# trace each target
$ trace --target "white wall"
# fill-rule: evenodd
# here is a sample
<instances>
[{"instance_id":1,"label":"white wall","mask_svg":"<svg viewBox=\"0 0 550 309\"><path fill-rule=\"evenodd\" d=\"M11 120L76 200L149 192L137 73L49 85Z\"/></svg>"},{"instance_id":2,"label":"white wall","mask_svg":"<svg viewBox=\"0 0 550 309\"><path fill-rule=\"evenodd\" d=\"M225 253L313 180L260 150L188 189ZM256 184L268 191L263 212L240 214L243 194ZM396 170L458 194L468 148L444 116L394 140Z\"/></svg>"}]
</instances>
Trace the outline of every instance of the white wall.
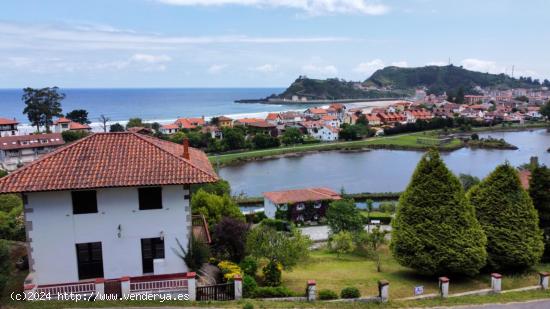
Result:
<instances>
[{"instance_id":1,"label":"white wall","mask_svg":"<svg viewBox=\"0 0 550 309\"><path fill-rule=\"evenodd\" d=\"M110 279L126 276L142 276L141 239L159 237L162 230L164 235L165 253L165 273L187 272L187 266L174 252L172 248L177 249L176 237L187 249L190 227L190 217L189 200L184 200L185 191L182 186L166 186L162 188L163 209L147 210L139 210L137 188L110 188L97 190L98 213L73 215L71 195L70 191L29 193L27 207L33 210L26 213L26 221L32 221L32 229L29 233L32 251L31 255L34 262L34 284L51 284L78 281L78 272L75 243L102 242L104 277ZM119 224L122 229L121 239L117 234Z\"/></svg>"},{"instance_id":2,"label":"white wall","mask_svg":"<svg viewBox=\"0 0 550 309\"><path fill-rule=\"evenodd\" d=\"M277 207L272 201L264 197L264 212L267 217L273 219L275 218Z\"/></svg>"}]
</instances>

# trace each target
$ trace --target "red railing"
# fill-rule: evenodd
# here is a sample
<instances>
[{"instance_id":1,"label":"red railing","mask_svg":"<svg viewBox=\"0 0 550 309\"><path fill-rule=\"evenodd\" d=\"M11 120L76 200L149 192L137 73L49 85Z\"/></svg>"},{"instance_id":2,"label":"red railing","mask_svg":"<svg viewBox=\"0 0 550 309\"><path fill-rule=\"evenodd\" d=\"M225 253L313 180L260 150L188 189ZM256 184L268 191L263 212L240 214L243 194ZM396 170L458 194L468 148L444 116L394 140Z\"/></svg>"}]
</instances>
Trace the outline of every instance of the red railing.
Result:
<instances>
[{"instance_id":1,"label":"red railing","mask_svg":"<svg viewBox=\"0 0 550 309\"><path fill-rule=\"evenodd\" d=\"M130 278L130 293L152 293L159 292L178 291L182 291L187 292L188 288L188 278L186 273L182 273L178 274L135 277Z\"/></svg>"},{"instance_id":2,"label":"red railing","mask_svg":"<svg viewBox=\"0 0 550 309\"><path fill-rule=\"evenodd\" d=\"M41 285L37 286L36 291L37 293L41 293L53 295L62 294L88 294L95 293L95 281L86 281L88 282L70 283L63 284Z\"/></svg>"}]
</instances>

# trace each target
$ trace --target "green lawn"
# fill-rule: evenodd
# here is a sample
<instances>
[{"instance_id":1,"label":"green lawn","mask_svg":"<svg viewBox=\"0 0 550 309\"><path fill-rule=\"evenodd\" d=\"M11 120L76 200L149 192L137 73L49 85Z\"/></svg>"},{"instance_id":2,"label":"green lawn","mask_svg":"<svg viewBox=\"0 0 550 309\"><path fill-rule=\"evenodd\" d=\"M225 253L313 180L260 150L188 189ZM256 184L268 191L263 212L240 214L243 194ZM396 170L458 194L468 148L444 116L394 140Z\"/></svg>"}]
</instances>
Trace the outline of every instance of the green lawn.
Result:
<instances>
[{"instance_id":1,"label":"green lawn","mask_svg":"<svg viewBox=\"0 0 550 309\"><path fill-rule=\"evenodd\" d=\"M298 153L317 151L323 151L349 149L374 148L391 148L421 150L433 147L433 145L419 143L418 139L437 141L436 133L432 131L409 133L392 136L382 137L375 137L363 140L357 141L327 143L323 143L308 145L300 145L288 147L282 147L270 149L247 151L235 153L219 155L213 155L209 157L212 163L223 165L261 158L281 155L285 154ZM451 150L459 148L463 145L461 141L457 139L453 139L450 143L438 146L443 150Z\"/></svg>"},{"instance_id":2,"label":"green lawn","mask_svg":"<svg viewBox=\"0 0 550 309\"><path fill-rule=\"evenodd\" d=\"M295 291L300 292L304 290L307 280L312 279L316 280L318 289L330 289L338 293L344 286L354 286L360 289L362 295L369 296L377 295L377 281L384 278L390 282L390 298L394 299L413 296L413 290L415 286L423 285L426 294L438 292L438 281L436 277L421 276L411 270L401 266L393 259L386 248L383 248L382 272L377 272L375 261L355 255L343 255L338 259L336 255L323 250L313 251L308 261L302 262L292 270L283 272L283 284ZM534 285L538 285L538 270L550 271L550 265L542 265L531 271L520 275L504 275L502 285L503 289L510 289ZM473 278L450 278L450 293L454 293L490 287L490 277L487 273Z\"/></svg>"}]
</instances>

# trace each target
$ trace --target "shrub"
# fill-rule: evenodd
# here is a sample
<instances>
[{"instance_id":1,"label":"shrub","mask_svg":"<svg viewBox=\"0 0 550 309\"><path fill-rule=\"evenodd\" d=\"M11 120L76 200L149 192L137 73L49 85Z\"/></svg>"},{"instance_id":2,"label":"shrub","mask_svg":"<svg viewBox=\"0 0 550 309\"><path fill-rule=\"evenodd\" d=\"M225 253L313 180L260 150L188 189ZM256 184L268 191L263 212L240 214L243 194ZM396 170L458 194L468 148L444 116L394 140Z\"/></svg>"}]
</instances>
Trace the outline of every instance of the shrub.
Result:
<instances>
[{"instance_id":1,"label":"shrub","mask_svg":"<svg viewBox=\"0 0 550 309\"><path fill-rule=\"evenodd\" d=\"M243 280L243 297L248 298L254 297L253 296L255 292L258 287L256 280L251 276L247 275L244 275Z\"/></svg>"},{"instance_id":2,"label":"shrub","mask_svg":"<svg viewBox=\"0 0 550 309\"><path fill-rule=\"evenodd\" d=\"M240 266L245 275L255 276L257 272L258 265L256 259L250 256L248 256L244 258L240 264Z\"/></svg>"},{"instance_id":3,"label":"shrub","mask_svg":"<svg viewBox=\"0 0 550 309\"><path fill-rule=\"evenodd\" d=\"M336 234L342 231L357 232L363 230L364 226L363 218L359 210L356 206L353 200L340 200L336 201L333 201L329 206L326 213L327 222L329 226L332 233Z\"/></svg>"},{"instance_id":4,"label":"shrub","mask_svg":"<svg viewBox=\"0 0 550 309\"><path fill-rule=\"evenodd\" d=\"M448 274L461 274L473 276L485 265L487 254L485 250L487 239L475 215L475 208L467 202L461 183L448 169L440 157L437 151L431 149L420 161L405 192L401 195L396 215L392 223L392 240L390 245L394 256L401 265L415 269L425 274L433 275Z\"/></svg>"},{"instance_id":5,"label":"shrub","mask_svg":"<svg viewBox=\"0 0 550 309\"><path fill-rule=\"evenodd\" d=\"M243 305L243 309L254 309L254 305L250 303L246 303Z\"/></svg>"},{"instance_id":6,"label":"shrub","mask_svg":"<svg viewBox=\"0 0 550 309\"><path fill-rule=\"evenodd\" d=\"M341 298L349 299L354 298L358 298L362 295L360 295L360 291L355 287L344 287L346 288L342 289L340 294Z\"/></svg>"},{"instance_id":7,"label":"shrub","mask_svg":"<svg viewBox=\"0 0 550 309\"><path fill-rule=\"evenodd\" d=\"M329 300L338 299L338 294L332 290L324 289L325 290L320 290L318 294L319 294L319 299L322 300Z\"/></svg>"},{"instance_id":8,"label":"shrub","mask_svg":"<svg viewBox=\"0 0 550 309\"><path fill-rule=\"evenodd\" d=\"M62 133L62 137L64 141L68 143L71 142L78 140L89 135L89 134L87 131L83 130L68 130L63 132Z\"/></svg>"},{"instance_id":9,"label":"shrub","mask_svg":"<svg viewBox=\"0 0 550 309\"><path fill-rule=\"evenodd\" d=\"M278 231L290 231L292 226L291 223L285 220L277 219L273 219L267 218L261 221L262 225L273 228Z\"/></svg>"},{"instance_id":10,"label":"shrub","mask_svg":"<svg viewBox=\"0 0 550 309\"><path fill-rule=\"evenodd\" d=\"M216 256L236 262L240 262L244 258L245 250L246 237L250 226L242 220L227 217L224 218L215 226L213 234L213 250Z\"/></svg>"},{"instance_id":11,"label":"shrub","mask_svg":"<svg viewBox=\"0 0 550 309\"><path fill-rule=\"evenodd\" d=\"M353 236L350 232L346 231L343 231L331 236L328 243L329 248L331 252L336 252L338 257L340 257L340 254L350 253L355 250L356 246L353 240Z\"/></svg>"},{"instance_id":12,"label":"shrub","mask_svg":"<svg viewBox=\"0 0 550 309\"><path fill-rule=\"evenodd\" d=\"M231 281L234 279L235 275L241 275L242 277L242 271L240 267L236 264L230 261L221 261L218 265L222 273L224 281Z\"/></svg>"},{"instance_id":13,"label":"shrub","mask_svg":"<svg viewBox=\"0 0 550 309\"><path fill-rule=\"evenodd\" d=\"M0 296L2 295L2 291L3 291L6 285L11 271L10 262L9 250L7 241L3 240L0 239Z\"/></svg>"},{"instance_id":14,"label":"shrub","mask_svg":"<svg viewBox=\"0 0 550 309\"><path fill-rule=\"evenodd\" d=\"M196 271L201 268L202 265L208 261L210 254L209 247L203 243L197 240L192 236L186 251L183 247L178 238L175 238L179 248L179 252L174 250L177 255L184 261L189 269Z\"/></svg>"},{"instance_id":15,"label":"shrub","mask_svg":"<svg viewBox=\"0 0 550 309\"><path fill-rule=\"evenodd\" d=\"M246 214L245 217L247 222L256 224L267 218L268 217L264 214L266 213L262 211L262 212Z\"/></svg>"},{"instance_id":16,"label":"shrub","mask_svg":"<svg viewBox=\"0 0 550 309\"><path fill-rule=\"evenodd\" d=\"M255 298L264 298L283 297L289 297L294 296L293 292L287 288L283 286L279 286L275 287L258 287L255 292L254 295Z\"/></svg>"},{"instance_id":17,"label":"shrub","mask_svg":"<svg viewBox=\"0 0 550 309\"><path fill-rule=\"evenodd\" d=\"M264 279L264 283L268 286L279 286L281 283L282 269L282 265L279 263L275 261L270 261L263 269Z\"/></svg>"},{"instance_id":18,"label":"shrub","mask_svg":"<svg viewBox=\"0 0 550 309\"><path fill-rule=\"evenodd\" d=\"M545 250L543 256L543 261L545 262L550 261L550 169L545 166L536 166L532 171L529 188L529 192L539 216L539 225L544 234Z\"/></svg>"},{"instance_id":19,"label":"shrub","mask_svg":"<svg viewBox=\"0 0 550 309\"><path fill-rule=\"evenodd\" d=\"M472 188L468 194L468 198L475 207L477 217L487 236L488 266L495 270L525 269L539 262L544 249L544 245L538 219L538 215L528 194L522 187L516 169L507 163L499 166L486 178L478 185Z\"/></svg>"},{"instance_id":20,"label":"shrub","mask_svg":"<svg viewBox=\"0 0 550 309\"><path fill-rule=\"evenodd\" d=\"M191 206L193 214L203 214L207 220L210 227L213 227L225 217L230 217L243 220L244 222L244 218L237 204L232 200L230 196L226 194L222 196L206 192L200 188L196 193L192 195Z\"/></svg>"}]
</instances>

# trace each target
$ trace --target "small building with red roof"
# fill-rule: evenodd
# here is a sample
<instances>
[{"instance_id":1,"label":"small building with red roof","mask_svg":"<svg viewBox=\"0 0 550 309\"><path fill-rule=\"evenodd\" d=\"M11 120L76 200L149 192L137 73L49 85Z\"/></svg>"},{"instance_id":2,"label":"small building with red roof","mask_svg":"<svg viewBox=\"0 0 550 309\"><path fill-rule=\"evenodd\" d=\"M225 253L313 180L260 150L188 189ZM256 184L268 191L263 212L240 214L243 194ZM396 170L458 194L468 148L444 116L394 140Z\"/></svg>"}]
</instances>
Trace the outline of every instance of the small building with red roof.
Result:
<instances>
[{"instance_id":1,"label":"small building with red roof","mask_svg":"<svg viewBox=\"0 0 550 309\"><path fill-rule=\"evenodd\" d=\"M263 192L264 200L264 210L267 218L288 220L294 222L315 222L325 216L326 210L331 202L342 198L337 192L328 188L321 187L317 188L311 188L291 190L267 192Z\"/></svg>"},{"instance_id":2,"label":"small building with red roof","mask_svg":"<svg viewBox=\"0 0 550 309\"><path fill-rule=\"evenodd\" d=\"M65 144L65 142L60 133L50 133L46 134L18 135L0 137L0 169L8 171L13 171L20 167L38 159L48 153Z\"/></svg>"},{"instance_id":3,"label":"small building with red roof","mask_svg":"<svg viewBox=\"0 0 550 309\"><path fill-rule=\"evenodd\" d=\"M91 127L89 125L76 122L73 121L65 117L60 117L53 123L54 127L54 132L59 133L70 130L75 131L91 131Z\"/></svg>"},{"instance_id":4,"label":"small building with red roof","mask_svg":"<svg viewBox=\"0 0 550 309\"><path fill-rule=\"evenodd\" d=\"M9 136L13 136L18 134L18 129L17 127L19 123L17 120L13 119L4 118L0 118L0 137Z\"/></svg>"}]
</instances>

